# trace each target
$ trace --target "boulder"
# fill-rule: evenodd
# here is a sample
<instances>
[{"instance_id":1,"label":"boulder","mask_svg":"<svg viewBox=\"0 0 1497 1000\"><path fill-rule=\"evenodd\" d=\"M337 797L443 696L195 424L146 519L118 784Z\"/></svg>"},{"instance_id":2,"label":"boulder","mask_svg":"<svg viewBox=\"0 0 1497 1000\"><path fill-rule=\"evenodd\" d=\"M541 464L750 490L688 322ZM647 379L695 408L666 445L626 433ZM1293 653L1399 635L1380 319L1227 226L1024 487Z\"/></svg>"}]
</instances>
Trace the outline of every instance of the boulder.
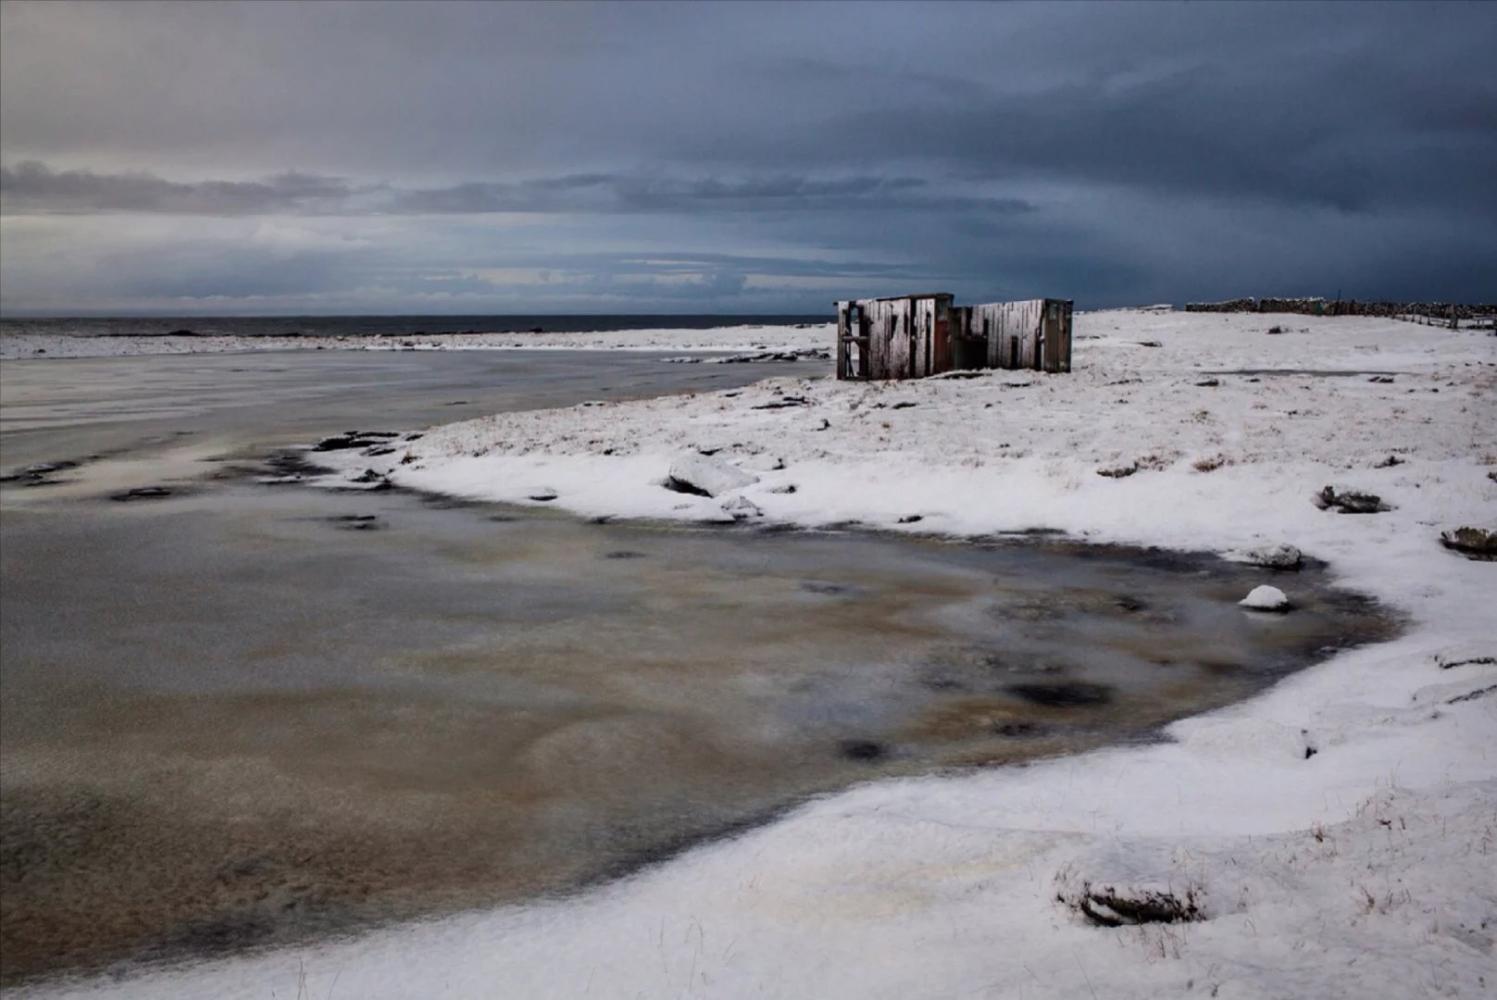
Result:
<instances>
[{"instance_id":1,"label":"boulder","mask_svg":"<svg viewBox=\"0 0 1497 1000\"><path fill-rule=\"evenodd\" d=\"M1287 612L1292 605L1284 592L1275 587L1267 585L1262 585L1253 589L1245 598L1238 602L1240 606L1252 610L1271 612Z\"/></svg>"},{"instance_id":2,"label":"boulder","mask_svg":"<svg viewBox=\"0 0 1497 1000\"><path fill-rule=\"evenodd\" d=\"M1385 511L1392 509L1381 500L1380 496L1365 492L1327 485L1314 495L1313 500L1321 510L1333 509L1341 513L1352 514L1367 514Z\"/></svg>"},{"instance_id":3,"label":"boulder","mask_svg":"<svg viewBox=\"0 0 1497 1000\"><path fill-rule=\"evenodd\" d=\"M1297 547L1287 544L1261 546L1248 551L1245 555L1246 561L1257 566L1278 570L1299 570L1303 564L1303 555Z\"/></svg>"},{"instance_id":4,"label":"boulder","mask_svg":"<svg viewBox=\"0 0 1497 1000\"><path fill-rule=\"evenodd\" d=\"M1464 526L1442 532L1440 538L1441 544L1448 549L1459 552L1470 559L1484 561L1497 561L1497 530Z\"/></svg>"},{"instance_id":5,"label":"boulder","mask_svg":"<svg viewBox=\"0 0 1497 1000\"><path fill-rule=\"evenodd\" d=\"M763 516L763 510L742 495L733 497L722 504L722 510L729 515L736 521L744 520Z\"/></svg>"},{"instance_id":6,"label":"boulder","mask_svg":"<svg viewBox=\"0 0 1497 1000\"><path fill-rule=\"evenodd\" d=\"M679 455L671 464L665 484L666 488L683 493L713 497L759 482L757 477L722 461L695 453Z\"/></svg>"},{"instance_id":7,"label":"boulder","mask_svg":"<svg viewBox=\"0 0 1497 1000\"><path fill-rule=\"evenodd\" d=\"M147 486L134 488L110 495L110 499L119 502L131 502L141 500L165 499L174 495L174 491L170 488L159 486Z\"/></svg>"}]
</instances>

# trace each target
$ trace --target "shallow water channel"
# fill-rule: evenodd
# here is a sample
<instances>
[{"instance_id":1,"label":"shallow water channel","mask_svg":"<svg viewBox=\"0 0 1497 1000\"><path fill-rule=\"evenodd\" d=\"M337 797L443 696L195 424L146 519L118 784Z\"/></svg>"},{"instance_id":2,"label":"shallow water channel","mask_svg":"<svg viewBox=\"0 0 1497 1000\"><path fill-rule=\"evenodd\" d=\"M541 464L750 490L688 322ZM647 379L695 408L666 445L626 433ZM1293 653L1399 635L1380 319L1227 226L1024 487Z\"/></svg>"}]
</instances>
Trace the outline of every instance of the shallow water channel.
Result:
<instances>
[{"instance_id":1,"label":"shallow water channel","mask_svg":"<svg viewBox=\"0 0 1497 1000\"><path fill-rule=\"evenodd\" d=\"M1317 567L1273 579L1298 605L1287 617L1244 613L1234 602L1271 574L1205 556L1089 546L1049 537L953 543L850 531L813 533L588 522L551 512L442 501L403 492L346 492L255 483L258 461L288 443L355 426L413 426L450 418L451 398L486 399L491 409L693 387L693 380L744 381L786 371L577 355L457 362L426 354L367 361L391 402L367 384L317 387L316 364L294 355L238 363L285 366L307 393L212 358L187 365L199 393L187 407L156 359L47 363L4 373L5 469L18 440L27 462L109 452L40 484L10 483L0 494L0 892L5 982L74 969L213 953L574 889L862 779L1027 759L1156 735L1163 722L1239 699L1341 646L1385 637L1394 626L1365 600L1331 588ZM179 491L164 498L115 503L109 492L149 480ZM256 379L282 386L275 399L257 398Z\"/></svg>"}]
</instances>

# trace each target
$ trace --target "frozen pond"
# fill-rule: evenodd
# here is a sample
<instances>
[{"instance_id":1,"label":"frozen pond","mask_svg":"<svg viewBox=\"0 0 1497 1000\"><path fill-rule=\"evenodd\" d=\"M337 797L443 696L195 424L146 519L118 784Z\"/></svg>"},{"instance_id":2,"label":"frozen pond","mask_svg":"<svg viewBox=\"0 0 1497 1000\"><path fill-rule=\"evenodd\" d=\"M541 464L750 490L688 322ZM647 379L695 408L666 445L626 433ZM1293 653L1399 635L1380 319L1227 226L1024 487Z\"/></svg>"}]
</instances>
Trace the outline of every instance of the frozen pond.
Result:
<instances>
[{"instance_id":1,"label":"frozen pond","mask_svg":"<svg viewBox=\"0 0 1497 1000\"><path fill-rule=\"evenodd\" d=\"M6 982L69 969L214 953L576 888L766 817L812 795L875 777L1019 760L1156 735L1163 722L1241 698L1340 646L1385 637L1394 627L1360 598L1332 589L1316 567L1274 579L1298 604L1288 617L1244 613L1234 602L1271 574L1204 556L1091 547L1051 538L955 543L842 532L802 533L610 523L391 492L351 493L254 483L258 463L281 446L353 427L411 427L492 410L729 385L804 367L672 365L648 356L567 354L150 357L5 365L3 466L104 456L0 493L0 792L4 798L0 883ZM109 493L151 483L180 490L167 498L114 503Z\"/></svg>"}]
</instances>

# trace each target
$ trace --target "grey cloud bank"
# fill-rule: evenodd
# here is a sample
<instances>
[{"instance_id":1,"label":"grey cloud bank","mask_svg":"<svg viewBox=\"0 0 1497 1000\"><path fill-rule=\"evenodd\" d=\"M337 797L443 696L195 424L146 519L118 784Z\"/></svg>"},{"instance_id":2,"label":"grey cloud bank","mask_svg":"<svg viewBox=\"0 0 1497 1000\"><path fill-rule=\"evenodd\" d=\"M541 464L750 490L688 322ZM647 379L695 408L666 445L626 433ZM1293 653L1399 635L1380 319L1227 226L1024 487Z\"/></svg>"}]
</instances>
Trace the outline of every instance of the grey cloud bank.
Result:
<instances>
[{"instance_id":1,"label":"grey cloud bank","mask_svg":"<svg viewBox=\"0 0 1497 1000\"><path fill-rule=\"evenodd\" d=\"M964 296L1065 295L1087 306L1255 293L1486 299L1497 297L1497 77L1490 72L1497 4L1228 5L82 4L5 2L0 13L0 309L6 313L92 311L821 311L832 298L937 284Z\"/></svg>"}]
</instances>

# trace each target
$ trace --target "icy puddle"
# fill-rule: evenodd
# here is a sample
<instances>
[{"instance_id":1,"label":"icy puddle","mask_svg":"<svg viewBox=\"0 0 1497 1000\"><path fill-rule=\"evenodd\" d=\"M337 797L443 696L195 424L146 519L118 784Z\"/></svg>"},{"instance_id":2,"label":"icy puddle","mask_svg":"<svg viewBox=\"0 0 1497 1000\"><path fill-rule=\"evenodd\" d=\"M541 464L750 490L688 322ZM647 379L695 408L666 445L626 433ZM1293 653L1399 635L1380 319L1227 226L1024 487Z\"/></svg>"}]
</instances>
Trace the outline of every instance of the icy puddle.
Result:
<instances>
[{"instance_id":1,"label":"icy puddle","mask_svg":"<svg viewBox=\"0 0 1497 1000\"><path fill-rule=\"evenodd\" d=\"M957 544L847 532L810 534L609 524L485 505L446 505L399 492L349 493L256 484L240 467L285 445L377 421L401 428L502 410L709 388L810 368L682 365L634 353L307 353L5 363L0 418L7 481L0 491L0 981L214 954L580 888L860 780L1073 752L1111 741L1154 738L1162 722L1241 698L1338 646L1385 638L1394 627L1363 601L1331 589L1317 569L1272 578L1299 606L1283 618L1245 613L1234 602L1271 574L1209 558L1095 548L1042 539Z\"/></svg>"},{"instance_id":2,"label":"icy puddle","mask_svg":"<svg viewBox=\"0 0 1497 1000\"><path fill-rule=\"evenodd\" d=\"M73 969L204 955L579 888L854 782L949 767L1013 762L1155 735L1163 722L1239 699L1339 647L1388 637L1394 626L1360 598L1330 588L1318 568L1278 575L1201 556L1092 547L1051 539L955 543L867 535L603 524L494 506L442 504L401 492L341 493L216 481L197 493L123 503L83 498L7 511L3 552L3 845L0 880L6 982ZM1244 612L1234 602L1270 576L1298 605L1285 617Z\"/></svg>"}]
</instances>

